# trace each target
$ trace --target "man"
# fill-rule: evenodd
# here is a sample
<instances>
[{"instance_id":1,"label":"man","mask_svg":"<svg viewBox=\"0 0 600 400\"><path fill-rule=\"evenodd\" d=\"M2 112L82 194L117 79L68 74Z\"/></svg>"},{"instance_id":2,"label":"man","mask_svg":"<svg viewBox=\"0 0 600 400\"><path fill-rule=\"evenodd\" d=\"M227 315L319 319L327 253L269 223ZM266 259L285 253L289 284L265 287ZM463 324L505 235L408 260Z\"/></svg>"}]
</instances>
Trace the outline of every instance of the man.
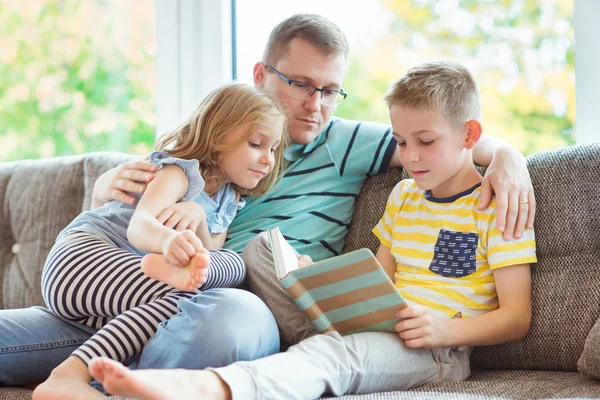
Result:
<instances>
[{"instance_id":1,"label":"man","mask_svg":"<svg viewBox=\"0 0 600 400\"><path fill-rule=\"evenodd\" d=\"M279 24L272 32L262 61L254 66L254 83L278 98L289 109L292 145L285 152L291 163L283 180L264 197L249 199L230 227L225 247L240 251L258 233L277 225L300 254L307 254L316 261L337 254L341 251L358 192L367 177L401 164L389 126L365 122L361 123L332 118L336 106L344 96L342 85L348 63L348 42L337 25L318 15L296 15ZM180 304L181 313L161 326L142 354L139 364L141 368L192 368L219 367L238 360L249 360L270 354L279 347L279 338L272 314L258 297L247 291L231 289L204 293ZM0 311L0 385L16 385L44 380L50 371L93 334L89 329L59 320L40 307L23 310ZM496 197L498 228L508 237L521 235L525 226L532 227L535 208L533 192L523 156L513 148L485 136L474 150L475 163L490 166L483 182L481 207L485 209L494 191ZM153 167L142 161L122 165L104 174L95 185L94 207L112 199L132 201L127 192L141 192L152 177ZM262 282L270 279L268 250L260 236L244 253L251 287L260 287L259 296L268 296L270 291L281 290L276 285ZM294 343L306 336L302 332L292 333L284 335L286 342ZM285 315L287 304L274 313L281 326ZM527 207L518 205L519 201L528 201Z\"/></svg>"}]
</instances>

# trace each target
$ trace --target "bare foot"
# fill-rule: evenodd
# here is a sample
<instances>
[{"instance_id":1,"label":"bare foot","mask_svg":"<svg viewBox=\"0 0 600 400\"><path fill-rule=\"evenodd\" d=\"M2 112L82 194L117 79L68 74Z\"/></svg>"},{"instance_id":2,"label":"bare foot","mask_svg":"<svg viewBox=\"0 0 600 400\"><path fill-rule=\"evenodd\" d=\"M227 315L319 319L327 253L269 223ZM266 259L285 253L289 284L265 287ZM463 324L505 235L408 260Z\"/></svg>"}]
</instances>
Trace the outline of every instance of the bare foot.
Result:
<instances>
[{"instance_id":1,"label":"bare foot","mask_svg":"<svg viewBox=\"0 0 600 400\"><path fill-rule=\"evenodd\" d=\"M210 260L208 251L205 253L196 253L192 258L188 266L181 268L175 266L166 261L163 254L151 253L144 256L141 263L141 267L145 274L152 278L165 283L175 288L189 292L197 291L200 286L206 282L208 274L208 268Z\"/></svg>"},{"instance_id":2,"label":"bare foot","mask_svg":"<svg viewBox=\"0 0 600 400\"><path fill-rule=\"evenodd\" d=\"M92 376L101 383L106 390L113 395L118 395L143 400L207 399L225 400L232 399L228 386L220 379L218 375L210 371L177 369L165 370L130 370L119 363L106 358L96 358L89 364L89 371Z\"/></svg>"},{"instance_id":3,"label":"bare foot","mask_svg":"<svg viewBox=\"0 0 600 400\"><path fill-rule=\"evenodd\" d=\"M80 359L73 357L69 357L66 361L53 370L49 378L44 382L36 387L33 393L32 400L75 400L88 399L93 400L106 398L106 396L89 385L91 378L87 370L88 367Z\"/></svg>"}]
</instances>

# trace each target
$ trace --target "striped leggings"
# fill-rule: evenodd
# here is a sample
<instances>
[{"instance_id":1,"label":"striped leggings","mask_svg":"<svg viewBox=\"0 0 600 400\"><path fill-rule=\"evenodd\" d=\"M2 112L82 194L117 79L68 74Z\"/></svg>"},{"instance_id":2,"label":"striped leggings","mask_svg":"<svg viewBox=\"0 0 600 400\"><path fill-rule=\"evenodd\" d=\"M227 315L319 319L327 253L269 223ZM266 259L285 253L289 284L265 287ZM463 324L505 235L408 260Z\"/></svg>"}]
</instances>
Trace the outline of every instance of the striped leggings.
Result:
<instances>
[{"instance_id":1,"label":"striped leggings","mask_svg":"<svg viewBox=\"0 0 600 400\"><path fill-rule=\"evenodd\" d=\"M42 294L49 309L59 317L98 329L97 333L71 354L88 363L94 358L102 356L123 362L140 353L161 322L168 320L178 312L178 300L193 297L196 293L182 291L148 277L143 273L140 266L142 257L118 248L93 234L78 232L69 235L55 243L48 256L42 274ZM245 277L245 266L239 255L229 250L210 251L210 262L208 280L198 290L205 290L218 287L234 287L239 285Z\"/></svg>"}]
</instances>

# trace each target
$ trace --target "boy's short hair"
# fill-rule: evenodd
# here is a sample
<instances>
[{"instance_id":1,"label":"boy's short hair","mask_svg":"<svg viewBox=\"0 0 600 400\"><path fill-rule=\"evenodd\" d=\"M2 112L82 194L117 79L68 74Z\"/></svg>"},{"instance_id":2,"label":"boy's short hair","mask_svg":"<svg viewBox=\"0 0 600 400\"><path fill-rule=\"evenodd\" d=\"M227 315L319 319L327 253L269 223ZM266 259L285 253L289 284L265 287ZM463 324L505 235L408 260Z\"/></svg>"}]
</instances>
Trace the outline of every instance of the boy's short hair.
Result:
<instances>
[{"instance_id":1,"label":"boy's short hair","mask_svg":"<svg viewBox=\"0 0 600 400\"><path fill-rule=\"evenodd\" d=\"M277 61L284 57L288 50L288 46L291 40L295 38L301 38L307 41L327 55L343 55L346 60L348 59L349 45L346 36L338 26L329 20L322 16L317 14L297 14L279 23L272 31L269 37L263 56L263 62L268 65L275 66Z\"/></svg>"},{"instance_id":2,"label":"boy's short hair","mask_svg":"<svg viewBox=\"0 0 600 400\"><path fill-rule=\"evenodd\" d=\"M399 105L410 108L416 108L429 110L434 109L439 111L454 128L458 128L467 121L474 119L479 120L481 116L481 108L477 84L467 68L455 62L432 62L422 64L409 69L406 74L392 84L384 99L389 107L393 105Z\"/></svg>"}]
</instances>

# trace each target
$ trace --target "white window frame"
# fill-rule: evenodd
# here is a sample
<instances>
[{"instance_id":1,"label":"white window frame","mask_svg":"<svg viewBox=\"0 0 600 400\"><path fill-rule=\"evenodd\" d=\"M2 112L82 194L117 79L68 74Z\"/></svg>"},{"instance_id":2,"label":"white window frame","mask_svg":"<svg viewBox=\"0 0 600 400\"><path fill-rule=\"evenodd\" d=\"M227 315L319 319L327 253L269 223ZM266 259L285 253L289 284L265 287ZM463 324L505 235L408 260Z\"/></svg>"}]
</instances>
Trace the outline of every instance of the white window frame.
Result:
<instances>
[{"instance_id":1,"label":"white window frame","mask_svg":"<svg viewBox=\"0 0 600 400\"><path fill-rule=\"evenodd\" d=\"M583 144L600 142L600 56L598 49L600 38L600 25L598 21L600 14L600 2L596 0L574 0L575 57L576 97L576 120L575 124L576 144Z\"/></svg>"},{"instance_id":2,"label":"white window frame","mask_svg":"<svg viewBox=\"0 0 600 400\"><path fill-rule=\"evenodd\" d=\"M174 128L190 115L200 100L216 87L232 79L232 15L231 0L157 0L157 136ZM600 73L600 54L597 50L600 36L600 25L597 20L600 15L600 0L574 0L576 99L576 144L600 142Z\"/></svg>"},{"instance_id":3,"label":"white window frame","mask_svg":"<svg viewBox=\"0 0 600 400\"><path fill-rule=\"evenodd\" d=\"M175 128L191 115L201 100L212 90L220 85L232 80L232 20L231 0L157 0L157 136Z\"/></svg>"}]
</instances>

